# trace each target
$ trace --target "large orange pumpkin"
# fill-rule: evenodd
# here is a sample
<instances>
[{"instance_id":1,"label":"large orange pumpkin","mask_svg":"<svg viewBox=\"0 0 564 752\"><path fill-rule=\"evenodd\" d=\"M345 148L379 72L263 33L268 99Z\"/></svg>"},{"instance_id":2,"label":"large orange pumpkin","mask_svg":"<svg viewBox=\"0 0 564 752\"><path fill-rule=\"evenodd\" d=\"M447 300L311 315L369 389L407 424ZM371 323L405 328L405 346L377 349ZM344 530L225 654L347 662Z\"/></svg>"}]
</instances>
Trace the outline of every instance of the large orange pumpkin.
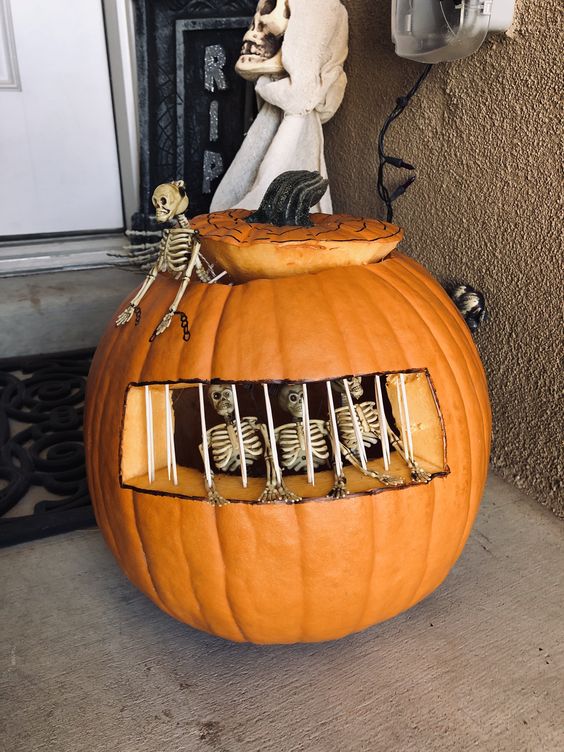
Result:
<instances>
[{"instance_id":1,"label":"large orange pumpkin","mask_svg":"<svg viewBox=\"0 0 564 752\"><path fill-rule=\"evenodd\" d=\"M302 268L283 277L254 279L234 285L192 283L180 306L190 322L191 338L185 343L178 326L149 341L179 283L162 274L143 300L140 326L109 327L96 353L88 384L86 435L90 489L98 523L115 557L130 580L167 613L199 629L235 641L281 643L330 640L363 629L411 607L439 586L460 554L476 516L485 481L489 457L490 413L484 372L467 326L441 287L414 261L387 246L382 261L336 268L333 259L324 270L306 274L308 263L319 264L315 245L320 226L333 220L318 216L312 229L276 229L266 241L264 233L238 241L236 230L244 215L196 218L194 224L202 234L204 251L215 257L251 250L255 242L292 241L300 257L300 243L311 248ZM217 508L200 499L128 487L119 474L125 398L130 385L221 380L227 382L320 381L352 374L405 372L428 368L441 411L449 472L437 474L430 483L353 494L341 500L318 498L295 504L234 503ZM354 240L344 242L340 225L324 236L333 252L350 253ZM398 229L380 223L371 240L389 243ZM245 261L240 278L252 276Z\"/></svg>"}]
</instances>

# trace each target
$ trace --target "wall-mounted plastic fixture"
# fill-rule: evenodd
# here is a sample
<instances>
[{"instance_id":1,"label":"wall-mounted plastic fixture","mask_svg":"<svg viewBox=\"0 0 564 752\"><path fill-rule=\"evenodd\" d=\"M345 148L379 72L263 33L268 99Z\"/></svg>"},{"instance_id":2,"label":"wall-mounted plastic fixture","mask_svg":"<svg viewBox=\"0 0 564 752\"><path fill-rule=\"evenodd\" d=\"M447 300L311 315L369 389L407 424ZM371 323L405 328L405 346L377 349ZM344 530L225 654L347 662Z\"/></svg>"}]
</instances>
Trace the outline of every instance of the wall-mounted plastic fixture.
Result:
<instances>
[{"instance_id":1,"label":"wall-mounted plastic fixture","mask_svg":"<svg viewBox=\"0 0 564 752\"><path fill-rule=\"evenodd\" d=\"M435 63L463 58L472 54L478 50L489 32L504 32L510 27L513 17L515 0L392 0L392 37L396 52L399 56L425 63Z\"/></svg>"}]
</instances>

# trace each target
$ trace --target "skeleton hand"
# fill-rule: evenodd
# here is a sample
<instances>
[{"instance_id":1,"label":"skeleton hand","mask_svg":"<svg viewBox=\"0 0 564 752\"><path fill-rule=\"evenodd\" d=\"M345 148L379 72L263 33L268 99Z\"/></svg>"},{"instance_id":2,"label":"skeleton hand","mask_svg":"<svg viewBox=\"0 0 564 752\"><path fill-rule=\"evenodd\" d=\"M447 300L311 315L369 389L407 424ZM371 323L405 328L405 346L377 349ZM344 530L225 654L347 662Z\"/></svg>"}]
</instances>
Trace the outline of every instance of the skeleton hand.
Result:
<instances>
[{"instance_id":1,"label":"skeleton hand","mask_svg":"<svg viewBox=\"0 0 564 752\"><path fill-rule=\"evenodd\" d=\"M347 497L347 487L346 489L347 482L346 478L344 474L343 474L336 477L336 481L332 488L328 493L328 497L335 499L339 499Z\"/></svg>"},{"instance_id":2,"label":"skeleton hand","mask_svg":"<svg viewBox=\"0 0 564 752\"><path fill-rule=\"evenodd\" d=\"M268 483L258 500L261 503L272 503L278 501L282 501L294 503L302 500L301 498L292 492L286 485L283 479L281 479L280 483Z\"/></svg>"},{"instance_id":3,"label":"skeleton hand","mask_svg":"<svg viewBox=\"0 0 564 752\"><path fill-rule=\"evenodd\" d=\"M132 303L131 302L117 318L115 322L116 326L122 326L129 322L138 309L138 306Z\"/></svg>"},{"instance_id":4,"label":"skeleton hand","mask_svg":"<svg viewBox=\"0 0 564 752\"><path fill-rule=\"evenodd\" d=\"M414 482L427 483L431 480L432 475L422 468L419 464L414 461L413 460L410 464L411 477Z\"/></svg>"},{"instance_id":5,"label":"skeleton hand","mask_svg":"<svg viewBox=\"0 0 564 752\"><path fill-rule=\"evenodd\" d=\"M213 505L216 506L224 506L230 503L229 501L219 494L215 486L215 484L212 479L212 485L207 488L208 501Z\"/></svg>"},{"instance_id":6,"label":"skeleton hand","mask_svg":"<svg viewBox=\"0 0 564 752\"><path fill-rule=\"evenodd\" d=\"M154 332L154 336L157 336L164 332L170 325L172 321L175 312L173 309L169 309L169 311L165 315L157 327Z\"/></svg>"}]
</instances>

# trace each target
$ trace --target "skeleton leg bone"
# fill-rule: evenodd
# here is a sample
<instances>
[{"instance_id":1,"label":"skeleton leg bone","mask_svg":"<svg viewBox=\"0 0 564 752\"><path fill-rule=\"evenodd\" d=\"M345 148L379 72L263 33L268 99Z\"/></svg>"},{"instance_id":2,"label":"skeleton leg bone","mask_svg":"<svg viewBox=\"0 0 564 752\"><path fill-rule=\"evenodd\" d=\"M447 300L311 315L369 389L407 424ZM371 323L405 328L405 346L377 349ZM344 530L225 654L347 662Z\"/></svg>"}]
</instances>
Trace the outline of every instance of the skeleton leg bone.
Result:
<instances>
[{"instance_id":1,"label":"skeleton leg bone","mask_svg":"<svg viewBox=\"0 0 564 752\"><path fill-rule=\"evenodd\" d=\"M287 487L281 474L278 479L273 460L267 428L262 424L259 425L265 446L266 482L265 488L258 500L260 503L272 503L276 501L296 502L302 500Z\"/></svg>"},{"instance_id":2,"label":"skeleton leg bone","mask_svg":"<svg viewBox=\"0 0 564 752\"><path fill-rule=\"evenodd\" d=\"M343 470L341 458L340 442L335 436L335 432L337 428L334 411L331 416L331 420L328 424L328 431L334 456L333 459L333 469L335 480L334 484L328 494L329 497L336 499L344 498L348 495L347 486L347 480ZM330 405L332 407L332 396L329 390L328 391L331 400Z\"/></svg>"},{"instance_id":3,"label":"skeleton leg bone","mask_svg":"<svg viewBox=\"0 0 564 752\"><path fill-rule=\"evenodd\" d=\"M186 269L182 274L181 279L181 284L172 304L163 318L155 330L154 336L158 336L169 327L173 317L177 310L181 300L190 282L192 273L198 260L200 245L199 242L194 248L191 255L190 261Z\"/></svg>"},{"instance_id":4,"label":"skeleton leg bone","mask_svg":"<svg viewBox=\"0 0 564 752\"><path fill-rule=\"evenodd\" d=\"M416 482L427 483L431 480L432 475L423 468L414 460L410 459L404 449L400 439L394 432L388 425L387 432L390 444L393 448L402 458L410 469L412 480Z\"/></svg>"},{"instance_id":5,"label":"skeleton leg bone","mask_svg":"<svg viewBox=\"0 0 564 752\"><path fill-rule=\"evenodd\" d=\"M341 452L349 461L356 468L365 475L380 481L381 482L386 485L393 486L402 485L404 481L400 477L380 473L377 471L366 468L363 468L353 451L341 442Z\"/></svg>"},{"instance_id":6,"label":"skeleton leg bone","mask_svg":"<svg viewBox=\"0 0 564 752\"><path fill-rule=\"evenodd\" d=\"M206 477L205 483L208 499L210 503L216 506L224 506L231 503L219 493L216 487L213 472L210 472L210 480L209 483ZM204 450L203 445L199 445L199 450L203 460L204 460Z\"/></svg>"},{"instance_id":7,"label":"skeleton leg bone","mask_svg":"<svg viewBox=\"0 0 564 752\"><path fill-rule=\"evenodd\" d=\"M343 473L339 475L335 472L335 482L328 494L329 498L338 499L344 498L348 495L347 486L347 481L346 477Z\"/></svg>"}]
</instances>

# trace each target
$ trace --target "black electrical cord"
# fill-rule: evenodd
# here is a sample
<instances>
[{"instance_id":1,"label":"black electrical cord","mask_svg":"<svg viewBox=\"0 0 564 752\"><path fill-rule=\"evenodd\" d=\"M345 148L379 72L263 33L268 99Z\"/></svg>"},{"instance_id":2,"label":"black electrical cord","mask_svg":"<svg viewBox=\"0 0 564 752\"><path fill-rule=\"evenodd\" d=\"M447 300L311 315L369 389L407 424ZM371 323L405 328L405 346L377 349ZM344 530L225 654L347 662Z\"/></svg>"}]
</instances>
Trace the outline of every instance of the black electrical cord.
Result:
<instances>
[{"instance_id":1,"label":"black electrical cord","mask_svg":"<svg viewBox=\"0 0 564 752\"><path fill-rule=\"evenodd\" d=\"M402 184L390 193L384 182L384 170L386 165L390 165L396 168L414 171L415 167L400 158L386 155L384 142L387 131L390 126L408 106L410 101L430 72L433 64L427 64L415 83L408 93L398 98L394 109L387 118L380 132L378 139L378 149L379 163L377 189L380 197L386 207L386 221L391 222L393 218L393 202L403 194L415 180L416 176L412 175Z\"/></svg>"}]
</instances>

